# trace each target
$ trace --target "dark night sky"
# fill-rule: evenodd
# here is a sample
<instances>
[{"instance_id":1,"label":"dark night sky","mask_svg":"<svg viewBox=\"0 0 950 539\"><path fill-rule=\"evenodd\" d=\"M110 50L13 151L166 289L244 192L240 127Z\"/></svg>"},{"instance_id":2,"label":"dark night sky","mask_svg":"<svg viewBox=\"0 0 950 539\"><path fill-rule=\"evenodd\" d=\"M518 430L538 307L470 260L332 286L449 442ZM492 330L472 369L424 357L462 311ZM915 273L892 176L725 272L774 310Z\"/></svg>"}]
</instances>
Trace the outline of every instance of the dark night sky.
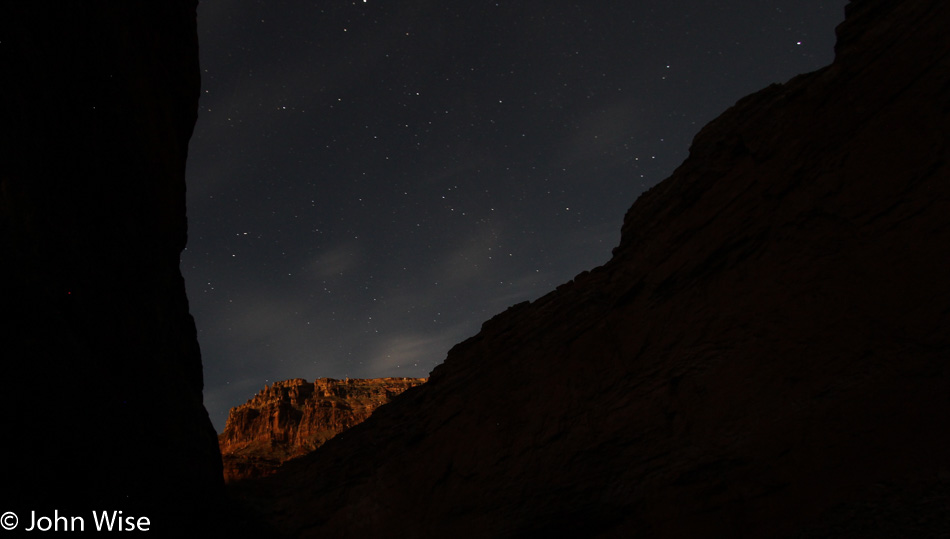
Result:
<instances>
[{"instance_id":1,"label":"dark night sky","mask_svg":"<svg viewBox=\"0 0 950 539\"><path fill-rule=\"evenodd\" d=\"M243 403L266 384L287 378L427 376L452 345L476 333L482 322L514 303L537 298L581 272L606 262L618 242L622 216L639 194L669 175L686 156L691 139L701 127L746 94L831 62L835 27L842 19L845 0L601 1L298 1L232 0L200 3L199 16L203 89L188 165L189 242L181 261L203 353L206 407L220 432L230 407Z\"/></svg>"}]
</instances>

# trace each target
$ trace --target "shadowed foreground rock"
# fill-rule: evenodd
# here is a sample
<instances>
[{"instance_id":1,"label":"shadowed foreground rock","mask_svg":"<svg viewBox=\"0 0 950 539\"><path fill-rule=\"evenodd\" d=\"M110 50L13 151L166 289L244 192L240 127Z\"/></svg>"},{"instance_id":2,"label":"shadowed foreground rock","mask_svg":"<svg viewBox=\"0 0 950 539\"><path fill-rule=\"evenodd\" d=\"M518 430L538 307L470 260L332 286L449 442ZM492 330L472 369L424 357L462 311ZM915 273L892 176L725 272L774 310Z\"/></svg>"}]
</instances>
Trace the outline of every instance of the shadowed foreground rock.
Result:
<instances>
[{"instance_id":1,"label":"shadowed foreground rock","mask_svg":"<svg viewBox=\"0 0 950 539\"><path fill-rule=\"evenodd\" d=\"M924 536L949 532L947 486L950 475L950 279L950 171L948 167L950 112L950 5L938 0L855 0L848 7L832 66L746 97L696 135L689 157L671 177L640 197L625 218L622 239L611 261L532 303L520 304L487 322L478 335L456 346L427 382L306 457L287 463L276 475L240 491L282 528L301 537L496 537L556 535L637 537Z\"/></svg>"},{"instance_id":2,"label":"shadowed foreground rock","mask_svg":"<svg viewBox=\"0 0 950 539\"><path fill-rule=\"evenodd\" d=\"M199 531L212 519L223 490L215 433L202 404L202 372L196 335L177 264L186 238L184 170L188 143L196 117L199 77L194 0L163 0L159 2L5 2L0 10L0 35L4 71L0 102L0 303L4 316L0 337L4 387L0 395L3 466L0 511L16 511L24 528L30 512L85 517L86 532L93 526L90 511L122 511L124 516L148 516L152 533Z\"/></svg>"},{"instance_id":3,"label":"shadowed foreground rock","mask_svg":"<svg viewBox=\"0 0 950 539\"><path fill-rule=\"evenodd\" d=\"M282 463L315 450L333 437L365 420L379 407L405 391L425 382L424 378L339 379L323 378L310 383L303 379L281 381L263 389L245 404L231 409L224 431L218 437L223 462L225 482L231 482L242 479L262 477L274 473Z\"/></svg>"}]
</instances>

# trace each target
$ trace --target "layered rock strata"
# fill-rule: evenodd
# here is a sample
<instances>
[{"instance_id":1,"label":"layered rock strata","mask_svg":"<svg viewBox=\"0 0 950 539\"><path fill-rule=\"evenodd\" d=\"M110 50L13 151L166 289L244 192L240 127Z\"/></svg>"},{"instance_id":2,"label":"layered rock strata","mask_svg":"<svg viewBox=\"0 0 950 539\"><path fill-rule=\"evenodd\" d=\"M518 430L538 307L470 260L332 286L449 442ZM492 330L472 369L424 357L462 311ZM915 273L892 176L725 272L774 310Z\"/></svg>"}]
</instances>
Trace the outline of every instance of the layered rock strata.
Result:
<instances>
[{"instance_id":1,"label":"layered rock strata","mask_svg":"<svg viewBox=\"0 0 950 539\"><path fill-rule=\"evenodd\" d=\"M424 383L425 378L336 379L322 378L311 383L301 378L278 382L266 387L245 404L231 409L224 431L218 436L224 467L224 478L227 482L270 475L285 461L311 452L338 434L364 421L378 408L406 390Z\"/></svg>"},{"instance_id":2,"label":"layered rock strata","mask_svg":"<svg viewBox=\"0 0 950 539\"><path fill-rule=\"evenodd\" d=\"M688 158L671 177L638 198L624 220L621 241L610 261L533 302L520 304L486 322L477 335L453 348L425 385L243 493L288 533L302 537L367 537L393 533L415 537L784 537L863 537L938 536L949 533L947 488L950 473L950 225L950 4L936 0L854 0L848 5L832 66L767 88L740 101L696 135Z\"/></svg>"}]
</instances>

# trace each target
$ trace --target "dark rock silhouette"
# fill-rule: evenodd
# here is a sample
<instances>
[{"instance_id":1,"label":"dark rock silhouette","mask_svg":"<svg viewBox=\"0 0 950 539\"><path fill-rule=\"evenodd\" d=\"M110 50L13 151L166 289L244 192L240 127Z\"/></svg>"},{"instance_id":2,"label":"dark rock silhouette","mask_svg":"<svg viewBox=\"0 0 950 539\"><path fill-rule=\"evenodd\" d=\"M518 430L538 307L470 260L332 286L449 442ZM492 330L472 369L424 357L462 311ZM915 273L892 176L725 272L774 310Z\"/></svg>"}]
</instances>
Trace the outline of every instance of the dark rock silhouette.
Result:
<instances>
[{"instance_id":1,"label":"dark rock silhouette","mask_svg":"<svg viewBox=\"0 0 950 539\"><path fill-rule=\"evenodd\" d=\"M277 474L239 491L288 533L304 537L485 537L602 536L633 537L928 536L949 532L947 486L950 475L950 279L950 171L948 167L950 112L950 5L936 0L856 0L849 3L832 65L745 98L697 134L688 159L665 181L641 196L629 211L613 259L532 303L518 304L484 324L479 334L455 347L426 383L305 457L287 463Z\"/></svg>"},{"instance_id":2,"label":"dark rock silhouette","mask_svg":"<svg viewBox=\"0 0 950 539\"><path fill-rule=\"evenodd\" d=\"M280 465L288 460L311 452L338 434L364 421L379 407L410 388L424 383L426 379L410 378L348 379L342 380L323 378L310 383L303 379L280 381L266 387L246 403L230 410L225 429L218 437L222 455L225 482L230 482L243 479L264 477L276 471Z\"/></svg>"},{"instance_id":3,"label":"dark rock silhouette","mask_svg":"<svg viewBox=\"0 0 950 539\"><path fill-rule=\"evenodd\" d=\"M0 295L5 316L0 337L5 386L0 403L3 444L2 511L17 510L22 524L29 510L84 516L91 527L89 510L123 511L125 516L149 516L151 532L201 528L223 490L216 436L202 404L202 373L197 339L177 264L186 239L184 170L188 143L196 117L199 86L195 0L154 2L7 2L0 10L3 63L0 178Z\"/></svg>"}]
</instances>

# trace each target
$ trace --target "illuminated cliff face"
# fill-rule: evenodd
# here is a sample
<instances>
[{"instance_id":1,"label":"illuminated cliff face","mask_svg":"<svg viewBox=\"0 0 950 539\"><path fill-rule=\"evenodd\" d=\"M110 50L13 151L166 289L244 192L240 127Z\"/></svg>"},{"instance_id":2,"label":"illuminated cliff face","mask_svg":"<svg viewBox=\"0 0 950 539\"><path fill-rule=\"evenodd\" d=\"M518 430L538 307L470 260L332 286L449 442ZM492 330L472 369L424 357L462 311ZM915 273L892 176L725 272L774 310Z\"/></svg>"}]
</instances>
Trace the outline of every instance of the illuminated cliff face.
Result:
<instances>
[{"instance_id":1,"label":"illuminated cliff face","mask_svg":"<svg viewBox=\"0 0 950 539\"><path fill-rule=\"evenodd\" d=\"M310 383L302 379L282 381L266 387L246 403L231 410L225 430L218 436L224 463L224 477L226 482L270 475L285 461L313 451L338 434L364 421L379 407L410 388L423 384L427 379L411 378L351 379L339 380L323 378Z\"/></svg>"}]
</instances>

